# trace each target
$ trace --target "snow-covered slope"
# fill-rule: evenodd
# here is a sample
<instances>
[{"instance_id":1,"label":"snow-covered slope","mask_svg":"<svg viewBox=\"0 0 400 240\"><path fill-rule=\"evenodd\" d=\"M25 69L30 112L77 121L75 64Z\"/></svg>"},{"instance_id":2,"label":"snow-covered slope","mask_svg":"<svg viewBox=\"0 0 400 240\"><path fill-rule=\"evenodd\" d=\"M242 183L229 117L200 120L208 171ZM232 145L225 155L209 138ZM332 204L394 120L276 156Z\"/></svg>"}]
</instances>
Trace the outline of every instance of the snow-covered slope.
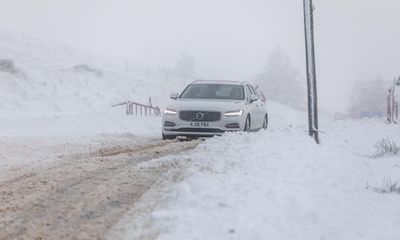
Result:
<instances>
[{"instance_id":1,"label":"snow-covered slope","mask_svg":"<svg viewBox=\"0 0 400 240\"><path fill-rule=\"evenodd\" d=\"M110 63L106 59L94 58L87 54L83 54L64 47L56 46L17 34L0 32L0 60L6 60L11 62L19 73L11 73L0 68L0 118L28 118L33 117L66 114L73 114L92 111L101 111L109 108L113 104L125 101L129 99L146 103L149 97L153 98L153 104L162 104L164 97L168 97L170 91L176 91L177 85L173 80L167 83L154 76L145 76L142 70L121 71L119 67Z\"/></svg>"},{"instance_id":2,"label":"snow-covered slope","mask_svg":"<svg viewBox=\"0 0 400 240\"><path fill-rule=\"evenodd\" d=\"M113 63L107 59L98 58L64 47L36 40L23 35L10 32L0 32L0 136L42 135L87 134L111 132L135 131L134 126L140 126L140 118L132 121L132 117L124 116L123 106L111 109L111 105L129 100L146 103L151 96L153 105L164 106L170 92L175 92L182 88L182 83L173 78L166 82L160 72L155 71L151 72L147 67L137 67L133 66L126 70L121 64ZM138 134L149 128L152 132L159 127L159 118L149 118L144 121L152 127L137 129Z\"/></svg>"}]
</instances>

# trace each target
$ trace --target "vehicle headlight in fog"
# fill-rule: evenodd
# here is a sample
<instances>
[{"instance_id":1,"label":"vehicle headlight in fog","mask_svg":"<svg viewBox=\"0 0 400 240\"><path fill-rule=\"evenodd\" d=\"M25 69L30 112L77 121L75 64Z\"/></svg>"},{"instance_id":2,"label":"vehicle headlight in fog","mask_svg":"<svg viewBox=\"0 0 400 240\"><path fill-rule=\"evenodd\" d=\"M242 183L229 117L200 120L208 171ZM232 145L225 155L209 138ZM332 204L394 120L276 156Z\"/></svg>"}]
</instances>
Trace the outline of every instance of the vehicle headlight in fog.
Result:
<instances>
[{"instance_id":1,"label":"vehicle headlight in fog","mask_svg":"<svg viewBox=\"0 0 400 240\"><path fill-rule=\"evenodd\" d=\"M167 115L171 115L172 116L177 114L177 111L176 110L168 109L168 108L164 110L164 114Z\"/></svg>"},{"instance_id":2,"label":"vehicle headlight in fog","mask_svg":"<svg viewBox=\"0 0 400 240\"><path fill-rule=\"evenodd\" d=\"M229 117L239 117L243 115L244 111L245 110L236 110L234 111L229 111L224 113L224 116Z\"/></svg>"}]
</instances>

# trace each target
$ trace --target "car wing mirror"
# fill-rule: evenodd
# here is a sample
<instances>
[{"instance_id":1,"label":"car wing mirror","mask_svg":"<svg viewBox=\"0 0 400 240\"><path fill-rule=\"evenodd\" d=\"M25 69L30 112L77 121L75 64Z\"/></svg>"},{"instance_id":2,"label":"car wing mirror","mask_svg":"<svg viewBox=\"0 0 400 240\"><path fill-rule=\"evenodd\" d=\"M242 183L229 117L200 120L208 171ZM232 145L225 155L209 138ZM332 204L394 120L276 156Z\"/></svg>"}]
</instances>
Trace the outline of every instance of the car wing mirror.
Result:
<instances>
[{"instance_id":1,"label":"car wing mirror","mask_svg":"<svg viewBox=\"0 0 400 240\"><path fill-rule=\"evenodd\" d=\"M170 96L171 99L176 100L177 99L179 94L177 93L171 93Z\"/></svg>"},{"instance_id":2,"label":"car wing mirror","mask_svg":"<svg viewBox=\"0 0 400 240\"><path fill-rule=\"evenodd\" d=\"M258 100L256 96L252 95L250 97L250 103L252 103Z\"/></svg>"}]
</instances>

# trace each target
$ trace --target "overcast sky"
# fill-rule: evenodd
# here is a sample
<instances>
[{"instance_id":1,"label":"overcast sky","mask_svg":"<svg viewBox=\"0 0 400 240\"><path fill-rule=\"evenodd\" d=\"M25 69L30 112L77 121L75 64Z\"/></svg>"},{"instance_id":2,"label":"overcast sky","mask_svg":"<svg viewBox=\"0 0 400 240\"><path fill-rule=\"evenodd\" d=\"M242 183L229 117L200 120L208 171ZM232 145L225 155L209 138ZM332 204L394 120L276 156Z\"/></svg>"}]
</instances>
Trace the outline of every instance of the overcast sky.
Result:
<instances>
[{"instance_id":1,"label":"overcast sky","mask_svg":"<svg viewBox=\"0 0 400 240\"><path fill-rule=\"evenodd\" d=\"M186 52L195 57L197 66L196 73L198 77L223 79L252 80L256 74L263 66L270 52L276 45L280 45L292 59L295 66L304 73L304 37L302 0L116 0L0 0L0 29L22 31L31 36L67 45L91 53L145 64L173 66L182 52ZM346 111L347 101L353 82L361 80L372 80L379 77L391 81L400 71L400 0L315 0L316 43L320 104L324 109Z\"/></svg>"}]
</instances>

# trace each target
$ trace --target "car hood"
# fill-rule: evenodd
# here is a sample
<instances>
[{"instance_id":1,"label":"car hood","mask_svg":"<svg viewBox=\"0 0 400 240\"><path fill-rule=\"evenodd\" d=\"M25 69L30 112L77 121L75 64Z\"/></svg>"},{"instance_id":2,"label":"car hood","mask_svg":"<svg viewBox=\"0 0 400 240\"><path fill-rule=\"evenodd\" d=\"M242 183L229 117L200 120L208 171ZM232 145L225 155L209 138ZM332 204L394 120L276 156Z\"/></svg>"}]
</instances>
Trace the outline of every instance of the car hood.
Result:
<instances>
[{"instance_id":1,"label":"car hood","mask_svg":"<svg viewBox=\"0 0 400 240\"><path fill-rule=\"evenodd\" d=\"M211 110L226 111L235 110L239 110L243 107L244 103L244 101L238 100L206 100L200 99L202 100L196 99L178 99L166 107L176 110L205 110L203 111Z\"/></svg>"}]
</instances>

